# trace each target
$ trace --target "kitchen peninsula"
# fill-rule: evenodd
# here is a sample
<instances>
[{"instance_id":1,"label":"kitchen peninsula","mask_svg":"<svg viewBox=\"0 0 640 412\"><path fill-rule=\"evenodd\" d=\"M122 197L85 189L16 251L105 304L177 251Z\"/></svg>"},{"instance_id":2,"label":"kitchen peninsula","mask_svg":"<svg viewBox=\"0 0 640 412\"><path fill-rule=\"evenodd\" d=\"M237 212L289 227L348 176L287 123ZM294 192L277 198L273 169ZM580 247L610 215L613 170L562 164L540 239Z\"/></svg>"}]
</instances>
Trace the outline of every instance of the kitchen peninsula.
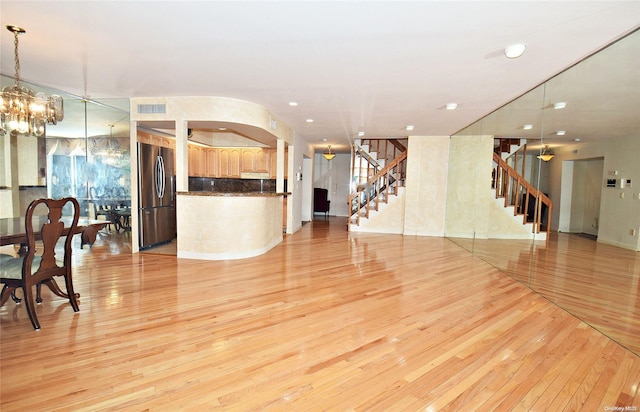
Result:
<instances>
[{"instance_id":1,"label":"kitchen peninsula","mask_svg":"<svg viewBox=\"0 0 640 412\"><path fill-rule=\"evenodd\" d=\"M293 142L293 131L262 106L249 102L225 97L180 96L176 97L144 97L131 99L131 148L146 138L157 141L155 145L175 147L175 171L177 258L186 258L219 260L251 257L264 253L282 241L283 222L291 220L290 211L283 220L283 205L296 196L287 194L286 183L288 169L295 166L287 159L293 155L287 149ZM139 252L139 216L131 214L132 252ZM137 156L132 156L132 173L139 171ZM138 197L132 197L132 209L139 209ZM139 188L134 178L131 191L135 194ZM246 187L259 182L262 186ZM228 187L237 184L241 187Z\"/></svg>"},{"instance_id":2,"label":"kitchen peninsula","mask_svg":"<svg viewBox=\"0 0 640 412\"><path fill-rule=\"evenodd\" d=\"M270 180L237 180L236 184L229 180L212 179L203 183L201 179L190 178L189 186L190 190L186 192L177 192L177 234L177 258L184 258L215 260L240 259L256 256L265 253L282 241L283 215L283 201L288 193L276 193Z\"/></svg>"}]
</instances>

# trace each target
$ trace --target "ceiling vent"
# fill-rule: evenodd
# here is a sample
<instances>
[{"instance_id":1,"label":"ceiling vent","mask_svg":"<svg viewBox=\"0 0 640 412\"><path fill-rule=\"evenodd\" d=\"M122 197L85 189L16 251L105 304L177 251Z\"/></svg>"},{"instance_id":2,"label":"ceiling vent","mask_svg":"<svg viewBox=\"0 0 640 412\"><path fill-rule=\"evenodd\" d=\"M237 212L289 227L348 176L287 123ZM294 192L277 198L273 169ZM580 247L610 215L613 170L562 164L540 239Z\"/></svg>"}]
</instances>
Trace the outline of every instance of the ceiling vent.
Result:
<instances>
[{"instance_id":1,"label":"ceiling vent","mask_svg":"<svg viewBox=\"0 0 640 412\"><path fill-rule=\"evenodd\" d=\"M140 114L166 114L166 104L138 104L137 107L137 113Z\"/></svg>"}]
</instances>

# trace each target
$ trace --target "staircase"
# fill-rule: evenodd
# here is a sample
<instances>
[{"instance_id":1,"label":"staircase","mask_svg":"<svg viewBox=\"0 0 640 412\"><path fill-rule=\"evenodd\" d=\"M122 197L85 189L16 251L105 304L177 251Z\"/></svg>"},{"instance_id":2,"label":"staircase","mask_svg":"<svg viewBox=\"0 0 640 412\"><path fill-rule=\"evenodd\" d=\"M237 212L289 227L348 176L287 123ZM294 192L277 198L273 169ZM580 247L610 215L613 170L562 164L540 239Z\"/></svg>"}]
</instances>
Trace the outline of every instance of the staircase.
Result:
<instances>
[{"instance_id":1,"label":"staircase","mask_svg":"<svg viewBox=\"0 0 640 412\"><path fill-rule=\"evenodd\" d=\"M522 148L526 149L526 139L508 138L495 138L494 141L494 152L499 154L503 160L505 160L518 152Z\"/></svg>"},{"instance_id":2,"label":"staircase","mask_svg":"<svg viewBox=\"0 0 640 412\"><path fill-rule=\"evenodd\" d=\"M350 209L348 224L349 229L360 226L363 219L371 219L372 213L377 212L393 198L397 198L405 184L407 151L406 142L398 139L358 139L353 144L352 172L354 188L347 201Z\"/></svg>"},{"instance_id":3,"label":"staircase","mask_svg":"<svg viewBox=\"0 0 640 412\"><path fill-rule=\"evenodd\" d=\"M393 139L369 139L355 142L353 148L352 167L353 189L347 200L350 210L348 221L348 229L352 231L367 232L403 233L407 150L404 142ZM493 156L494 167L492 174L491 194L488 193L476 201L491 202L491 198L495 199L495 204L488 208L489 226L488 236L498 238L548 240L548 223L552 210L552 202L547 196L532 185L523 177L526 163L526 140L509 139L505 142L498 140Z\"/></svg>"},{"instance_id":4,"label":"staircase","mask_svg":"<svg viewBox=\"0 0 640 412\"><path fill-rule=\"evenodd\" d=\"M530 184L515 168L519 168L517 152L521 149L526 148L526 143L516 142L501 142L497 145L493 155L494 165L492 176L492 189L495 194L495 198L525 226L530 226L530 231L539 239L549 239L548 234L549 226L548 221L551 215L553 205L549 197ZM508 165L509 156L504 157L504 149L508 147L509 152L514 144L518 146L511 154L514 166ZM521 171L524 171L526 157L522 149ZM512 141L517 139L498 139Z\"/></svg>"}]
</instances>

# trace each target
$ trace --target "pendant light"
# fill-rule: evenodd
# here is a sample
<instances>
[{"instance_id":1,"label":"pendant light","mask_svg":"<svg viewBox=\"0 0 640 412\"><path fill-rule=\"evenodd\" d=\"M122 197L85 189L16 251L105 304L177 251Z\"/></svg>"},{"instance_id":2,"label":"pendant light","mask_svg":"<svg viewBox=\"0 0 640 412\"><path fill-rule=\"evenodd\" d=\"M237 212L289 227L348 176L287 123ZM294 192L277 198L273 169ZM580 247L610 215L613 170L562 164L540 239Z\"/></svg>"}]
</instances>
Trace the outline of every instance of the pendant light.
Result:
<instances>
[{"instance_id":1,"label":"pendant light","mask_svg":"<svg viewBox=\"0 0 640 412\"><path fill-rule=\"evenodd\" d=\"M555 155L553 151L549 148L549 145L545 145L545 147L541 153L536 157L546 162L550 161Z\"/></svg>"},{"instance_id":2,"label":"pendant light","mask_svg":"<svg viewBox=\"0 0 640 412\"><path fill-rule=\"evenodd\" d=\"M46 123L55 125L59 121L64 119L63 98L57 95L47 96L42 92L35 93L29 88L20 86L20 76L19 72L20 66L18 48L18 35L26 33L24 29L11 25L6 25L7 29L14 34L14 50L15 68L14 85L4 87L0 96L0 128L2 132L39 136L45 135L46 129Z\"/></svg>"},{"instance_id":3,"label":"pendant light","mask_svg":"<svg viewBox=\"0 0 640 412\"><path fill-rule=\"evenodd\" d=\"M330 161L337 155L331 151L331 145L328 145L327 149L322 155L326 160Z\"/></svg>"}]
</instances>

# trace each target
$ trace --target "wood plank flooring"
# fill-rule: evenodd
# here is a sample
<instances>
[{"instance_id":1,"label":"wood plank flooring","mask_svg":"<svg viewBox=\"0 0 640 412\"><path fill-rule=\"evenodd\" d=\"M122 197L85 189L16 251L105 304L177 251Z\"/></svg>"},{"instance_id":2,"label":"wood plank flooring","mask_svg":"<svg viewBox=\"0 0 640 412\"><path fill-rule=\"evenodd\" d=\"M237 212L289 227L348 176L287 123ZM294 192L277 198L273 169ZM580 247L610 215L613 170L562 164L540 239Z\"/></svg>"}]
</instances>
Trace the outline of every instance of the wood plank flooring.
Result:
<instances>
[{"instance_id":1,"label":"wood plank flooring","mask_svg":"<svg viewBox=\"0 0 640 412\"><path fill-rule=\"evenodd\" d=\"M429 411L490 410L556 411L567 410L603 411L613 407L640 408L640 357L449 239L347 232L345 219L330 218L308 224L263 256L243 260L214 262L182 259L160 254L132 254L121 236L102 236L90 251L86 248L74 254L76 292L81 294L80 312L74 313L67 303L46 291L38 311L42 330L32 331L25 308L10 302L0 309L0 410L5 411L72 411L281 410ZM543 263L552 265L549 255Z\"/></svg>"},{"instance_id":2,"label":"wood plank flooring","mask_svg":"<svg viewBox=\"0 0 640 412\"><path fill-rule=\"evenodd\" d=\"M637 354L640 354L640 253L596 242L592 239L579 235L552 233L549 244L543 242L535 243L525 240L482 240L454 239L453 241L520 282L526 285L554 303L563 308Z\"/></svg>"}]
</instances>

